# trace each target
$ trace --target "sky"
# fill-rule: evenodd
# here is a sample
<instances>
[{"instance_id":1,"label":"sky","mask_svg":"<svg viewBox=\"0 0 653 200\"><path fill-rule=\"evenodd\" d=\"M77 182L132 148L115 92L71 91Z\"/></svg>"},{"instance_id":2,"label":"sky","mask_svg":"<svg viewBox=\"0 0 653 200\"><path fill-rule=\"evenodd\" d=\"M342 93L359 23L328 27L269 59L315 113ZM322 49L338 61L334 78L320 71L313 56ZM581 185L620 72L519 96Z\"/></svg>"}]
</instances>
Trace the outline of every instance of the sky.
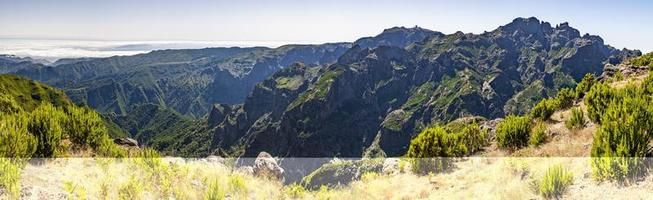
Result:
<instances>
[{"instance_id":1,"label":"sky","mask_svg":"<svg viewBox=\"0 0 653 200\"><path fill-rule=\"evenodd\" d=\"M653 51L653 10L653 1L556 0L538 1L464 1L388 1L384 0L360 1L331 0L327 1L298 1L286 0L264 1L238 0L189 0L185 1L153 0L116 0L106 1L84 0L0 0L0 38L23 39L127 41L198 41L241 44L323 43L328 42L351 42L361 37L376 35L386 28L397 26L417 26L446 33L459 31L477 33L492 30L511 21L517 17L534 17L555 24L569 22L571 26L580 30L581 34L588 33L601 36L607 44L620 48L640 49L645 52ZM5 47L9 44L4 39Z\"/></svg>"}]
</instances>

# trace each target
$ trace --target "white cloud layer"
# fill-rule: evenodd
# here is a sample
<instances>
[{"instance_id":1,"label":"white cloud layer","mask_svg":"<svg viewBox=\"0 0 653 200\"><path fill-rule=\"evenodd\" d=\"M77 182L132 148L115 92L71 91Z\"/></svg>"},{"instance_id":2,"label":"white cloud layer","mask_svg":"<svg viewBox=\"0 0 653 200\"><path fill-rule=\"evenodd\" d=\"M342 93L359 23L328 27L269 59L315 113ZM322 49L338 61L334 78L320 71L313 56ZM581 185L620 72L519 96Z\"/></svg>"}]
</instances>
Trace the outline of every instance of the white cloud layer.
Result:
<instances>
[{"instance_id":1,"label":"white cloud layer","mask_svg":"<svg viewBox=\"0 0 653 200\"><path fill-rule=\"evenodd\" d=\"M92 41L70 40L39 40L17 39L0 39L0 54L7 54L22 57L30 57L38 59L45 59L52 62L61 58L101 57L107 57L119 55L131 55L149 52L153 50L170 49L191 49L211 47L231 47L235 46L242 47L262 46L271 47L276 47L289 42L258 42L252 41L230 42L192 41Z\"/></svg>"}]
</instances>

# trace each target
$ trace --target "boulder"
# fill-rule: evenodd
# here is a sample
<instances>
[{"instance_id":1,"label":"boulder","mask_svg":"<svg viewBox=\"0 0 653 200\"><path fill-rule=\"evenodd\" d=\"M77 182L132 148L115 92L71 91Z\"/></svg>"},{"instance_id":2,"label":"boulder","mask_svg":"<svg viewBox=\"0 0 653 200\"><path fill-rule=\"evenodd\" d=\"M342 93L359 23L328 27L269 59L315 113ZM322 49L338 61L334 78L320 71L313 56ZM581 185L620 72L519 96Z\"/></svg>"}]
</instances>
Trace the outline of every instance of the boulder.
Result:
<instances>
[{"instance_id":1,"label":"boulder","mask_svg":"<svg viewBox=\"0 0 653 200\"><path fill-rule=\"evenodd\" d=\"M354 161L350 160L346 161L337 161L325 164L307 176L303 178L302 185L307 188L314 189L320 188L321 186L334 187L342 185L346 185L353 181L360 180L363 174L368 173L379 173L384 172L384 166L388 173L394 173L393 164L389 163L384 163L383 159L365 159ZM398 162L397 164L395 169L398 169Z\"/></svg>"},{"instance_id":2,"label":"boulder","mask_svg":"<svg viewBox=\"0 0 653 200\"><path fill-rule=\"evenodd\" d=\"M137 147L139 146L137 141L135 139L129 138L117 138L119 139L114 139L114 143L115 143L122 146L133 147Z\"/></svg>"},{"instance_id":3,"label":"boulder","mask_svg":"<svg viewBox=\"0 0 653 200\"><path fill-rule=\"evenodd\" d=\"M255 160L254 165L252 171L255 176L267 178L275 180L283 180L284 169L280 167L277 163L276 159L266 152L260 152Z\"/></svg>"},{"instance_id":4,"label":"boulder","mask_svg":"<svg viewBox=\"0 0 653 200\"><path fill-rule=\"evenodd\" d=\"M483 121L479 123L479 127L482 129L488 130L488 139L490 140L494 139L495 133L496 128L498 124L502 121L503 121L503 118L498 118L491 120Z\"/></svg>"}]
</instances>

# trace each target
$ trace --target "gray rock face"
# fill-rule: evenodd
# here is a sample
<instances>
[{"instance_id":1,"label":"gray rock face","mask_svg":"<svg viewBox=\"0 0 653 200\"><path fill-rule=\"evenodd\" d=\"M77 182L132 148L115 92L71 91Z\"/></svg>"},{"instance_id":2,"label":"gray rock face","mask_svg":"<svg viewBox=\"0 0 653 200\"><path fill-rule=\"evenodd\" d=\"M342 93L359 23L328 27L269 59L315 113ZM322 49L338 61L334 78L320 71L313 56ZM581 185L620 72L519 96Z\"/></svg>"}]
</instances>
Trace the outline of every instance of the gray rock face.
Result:
<instances>
[{"instance_id":1,"label":"gray rock face","mask_svg":"<svg viewBox=\"0 0 653 200\"><path fill-rule=\"evenodd\" d=\"M255 161L252 171L255 176L267 178L277 180L283 181L284 169L280 167L277 163L276 159L266 152L260 152Z\"/></svg>"},{"instance_id":2,"label":"gray rock face","mask_svg":"<svg viewBox=\"0 0 653 200\"><path fill-rule=\"evenodd\" d=\"M602 81L607 80L613 77L619 72L625 78L633 76L640 75L649 71L649 67L647 66L638 66L626 64L620 64L616 65L610 64L606 64L603 69L603 73L598 77L598 80Z\"/></svg>"},{"instance_id":3,"label":"gray rock face","mask_svg":"<svg viewBox=\"0 0 653 200\"><path fill-rule=\"evenodd\" d=\"M307 176L303 178L302 183L306 188L316 189L322 186L335 187L342 185L346 185L353 181L360 179L363 174L368 173L379 173L384 171L387 167L388 173L393 173L394 169L391 169L391 166L384 167L384 161L381 159L366 159L368 160L346 161L337 161L326 164L316 170Z\"/></svg>"},{"instance_id":4,"label":"gray rock face","mask_svg":"<svg viewBox=\"0 0 653 200\"><path fill-rule=\"evenodd\" d=\"M134 139L130 138L117 138L119 139L114 139L114 143L115 143L122 146L131 147L139 147L138 143L139 142Z\"/></svg>"}]
</instances>

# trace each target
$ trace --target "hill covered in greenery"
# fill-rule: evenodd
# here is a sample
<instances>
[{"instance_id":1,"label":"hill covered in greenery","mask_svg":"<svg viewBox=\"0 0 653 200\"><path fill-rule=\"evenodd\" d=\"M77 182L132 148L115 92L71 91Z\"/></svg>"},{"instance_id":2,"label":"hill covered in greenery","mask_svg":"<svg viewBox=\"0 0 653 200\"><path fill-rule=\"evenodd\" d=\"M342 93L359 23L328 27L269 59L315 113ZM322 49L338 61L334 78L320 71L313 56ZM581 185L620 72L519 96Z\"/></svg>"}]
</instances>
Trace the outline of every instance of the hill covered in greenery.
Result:
<instances>
[{"instance_id":1,"label":"hill covered in greenery","mask_svg":"<svg viewBox=\"0 0 653 200\"><path fill-rule=\"evenodd\" d=\"M77 106L70 101L62 91L43 84L14 75L0 75L0 138L0 157L19 158L43 158L62 157L74 155L80 152L90 152L94 155L100 156L119 157L127 156L127 151L115 145L109 135L110 130L106 126L107 122L102 119L99 114L91 109Z\"/></svg>"}]
</instances>

